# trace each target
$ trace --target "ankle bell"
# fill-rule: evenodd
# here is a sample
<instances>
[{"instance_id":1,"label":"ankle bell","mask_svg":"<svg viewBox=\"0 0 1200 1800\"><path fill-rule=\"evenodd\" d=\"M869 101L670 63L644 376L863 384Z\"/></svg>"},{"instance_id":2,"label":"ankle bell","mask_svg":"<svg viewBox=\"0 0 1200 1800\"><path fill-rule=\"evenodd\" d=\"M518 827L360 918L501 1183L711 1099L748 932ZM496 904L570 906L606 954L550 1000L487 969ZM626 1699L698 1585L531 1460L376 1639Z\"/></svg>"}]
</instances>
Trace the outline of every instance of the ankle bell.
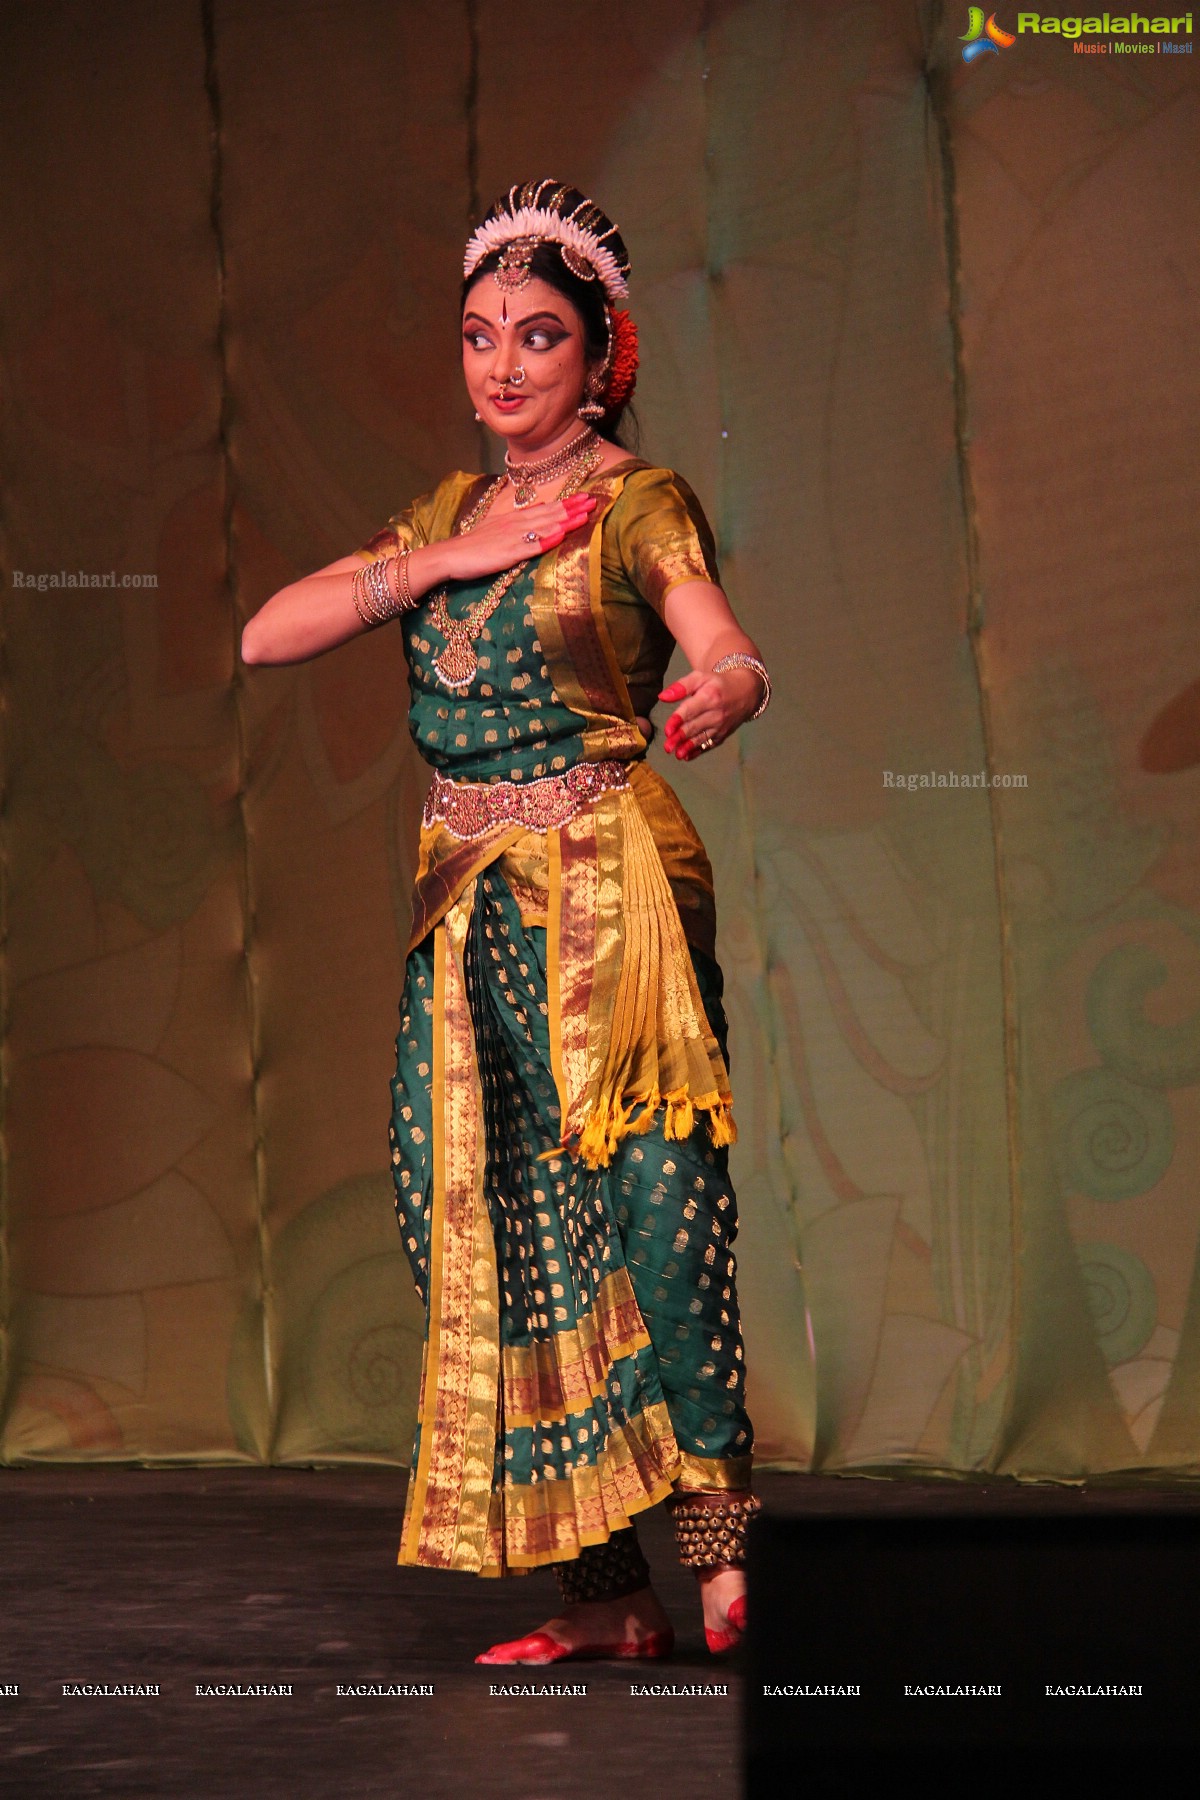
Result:
<instances>
[{"instance_id":1,"label":"ankle bell","mask_svg":"<svg viewBox=\"0 0 1200 1800\"><path fill-rule=\"evenodd\" d=\"M620 1599L647 1586L650 1581L650 1569L642 1552L634 1527L617 1531L603 1544L582 1547L577 1559L552 1565L563 1600L567 1604Z\"/></svg>"},{"instance_id":2,"label":"ankle bell","mask_svg":"<svg viewBox=\"0 0 1200 1800\"><path fill-rule=\"evenodd\" d=\"M723 1567L742 1568L746 1560L746 1534L749 1521L761 1508L761 1500L751 1494L706 1495L678 1493L668 1502L675 1530L680 1561L683 1566L702 1572Z\"/></svg>"}]
</instances>

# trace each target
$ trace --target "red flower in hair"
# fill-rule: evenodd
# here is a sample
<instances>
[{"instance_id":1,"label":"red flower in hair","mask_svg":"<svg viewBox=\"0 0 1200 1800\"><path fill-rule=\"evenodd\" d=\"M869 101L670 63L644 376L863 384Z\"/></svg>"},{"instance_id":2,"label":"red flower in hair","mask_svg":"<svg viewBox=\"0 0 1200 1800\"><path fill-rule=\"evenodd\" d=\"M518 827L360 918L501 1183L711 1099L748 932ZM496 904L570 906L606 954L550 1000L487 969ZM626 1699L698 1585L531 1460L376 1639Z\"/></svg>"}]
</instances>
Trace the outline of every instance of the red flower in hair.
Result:
<instances>
[{"instance_id":1,"label":"red flower in hair","mask_svg":"<svg viewBox=\"0 0 1200 1800\"><path fill-rule=\"evenodd\" d=\"M604 397L606 406L611 410L617 409L630 399L635 389L639 363L637 327L627 310L612 310L612 359Z\"/></svg>"}]
</instances>

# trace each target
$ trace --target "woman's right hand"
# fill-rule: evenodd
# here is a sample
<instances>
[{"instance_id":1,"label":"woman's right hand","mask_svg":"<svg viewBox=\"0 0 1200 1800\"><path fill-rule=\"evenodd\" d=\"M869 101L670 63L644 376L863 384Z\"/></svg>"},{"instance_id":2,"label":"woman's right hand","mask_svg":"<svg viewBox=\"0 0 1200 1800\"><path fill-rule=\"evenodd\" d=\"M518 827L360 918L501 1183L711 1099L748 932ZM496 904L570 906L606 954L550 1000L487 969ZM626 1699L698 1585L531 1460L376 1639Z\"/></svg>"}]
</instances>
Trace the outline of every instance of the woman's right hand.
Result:
<instances>
[{"instance_id":1,"label":"woman's right hand","mask_svg":"<svg viewBox=\"0 0 1200 1800\"><path fill-rule=\"evenodd\" d=\"M424 548L428 552L436 552L437 573L431 586L446 580L471 579L505 570L524 560L537 557L560 544L569 533L590 520L597 504L596 496L581 494L534 504L485 519L471 533L446 539Z\"/></svg>"},{"instance_id":2,"label":"woman's right hand","mask_svg":"<svg viewBox=\"0 0 1200 1800\"><path fill-rule=\"evenodd\" d=\"M484 520L475 531L413 548L408 565L409 590L417 606L445 582L497 573L558 546L567 534L591 520L598 502L594 496L582 495L542 502ZM353 603L352 581L363 565L360 553L350 554L276 592L247 624L242 633L242 657L247 664L279 664L306 661L362 633L366 628ZM535 532L532 543L525 534Z\"/></svg>"}]
</instances>

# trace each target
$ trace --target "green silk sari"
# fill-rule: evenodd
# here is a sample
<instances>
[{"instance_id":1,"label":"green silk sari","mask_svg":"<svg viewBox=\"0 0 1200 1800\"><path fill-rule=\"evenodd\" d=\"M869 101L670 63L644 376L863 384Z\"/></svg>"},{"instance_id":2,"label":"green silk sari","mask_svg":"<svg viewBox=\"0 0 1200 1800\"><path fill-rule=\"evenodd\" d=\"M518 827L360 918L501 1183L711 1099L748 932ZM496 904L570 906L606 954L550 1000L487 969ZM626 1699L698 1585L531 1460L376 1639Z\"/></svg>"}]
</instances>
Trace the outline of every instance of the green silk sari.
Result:
<instances>
[{"instance_id":1,"label":"green silk sari","mask_svg":"<svg viewBox=\"0 0 1200 1800\"><path fill-rule=\"evenodd\" d=\"M672 649L661 602L680 581L717 578L711 535L695 497L677 475L630 460L590 482L599 516L523 571L475 642L480 667L466 692L449 692L432 666L444 643L424 606L401 620L410 672L410 729L423 758L455 782L531 784L589 762L627 768L628 784L590 800L563 827L539 831L511 821L461 839L438 821L424 825L392 1086L390 1149L399 1224L428 1325L400 1561L498 1575L576 1556L676 1489L746 1488L752 1447L735 1279L736 1204L727 1169L732 1122L710 868L694 829L666 783L647 768L636 715L653 705ZM448 535L477 495L479 478L457 475L395 518L362 552L371 557ZM491 582L451 583L447 611L460 618Z\"/></svg>"}]
</instances>

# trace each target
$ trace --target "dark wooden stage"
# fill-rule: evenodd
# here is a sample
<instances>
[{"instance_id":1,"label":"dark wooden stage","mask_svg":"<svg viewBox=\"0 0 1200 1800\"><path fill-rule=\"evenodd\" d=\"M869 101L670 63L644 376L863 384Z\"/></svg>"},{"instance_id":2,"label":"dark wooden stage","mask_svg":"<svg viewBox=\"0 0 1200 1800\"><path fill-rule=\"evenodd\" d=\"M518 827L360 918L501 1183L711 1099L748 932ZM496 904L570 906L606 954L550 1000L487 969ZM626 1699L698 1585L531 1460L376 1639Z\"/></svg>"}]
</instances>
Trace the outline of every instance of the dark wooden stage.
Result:
<instances>
[{"instance_id":1,"label":"dark wooden stage","mask_svg":"<svg viewBox=\"0 0 1200 1800\"><path fill-rule=\"evenodd\" d=\"M402 1508L402 1476L377 1470L131 1469L96 1466L0 1470L3 1567L0 1726L0 1790L6 1796L287 1796L305 1800L344 1795L571 1800L579 1798L730 1800L742 1792L739 1667L705 1652L693 1584L676 1566L661 1507L642 1522L642 1538L680 1635L675 1659L658 1665L577 1664L507 1672L473 1665L476 1649L532 1627L552 1611L557 1590L546 1574L501 1583L397 1569L394 1561ZM775 1475L760 1478L759 1489L774 1514L923 1515L970 1512L1196 1511L1196 1490L1094 1487L1084 1493L995 1482L970 1484ZM587 1683L587 1697L493 1697L488 1687L504 1676L521 1683ZM632 1696L638 1682L728 1686L728 1696ZM433 1686L432 1695L354 1695L337 1690L365 1686ZM64 1693L64 1687L156 1685L155 1695ZM207 1686L286 1688L291 1694L202 1695ZM821 1629L795 1605L797 1631Z\"/></svg>"}]
</instances>

